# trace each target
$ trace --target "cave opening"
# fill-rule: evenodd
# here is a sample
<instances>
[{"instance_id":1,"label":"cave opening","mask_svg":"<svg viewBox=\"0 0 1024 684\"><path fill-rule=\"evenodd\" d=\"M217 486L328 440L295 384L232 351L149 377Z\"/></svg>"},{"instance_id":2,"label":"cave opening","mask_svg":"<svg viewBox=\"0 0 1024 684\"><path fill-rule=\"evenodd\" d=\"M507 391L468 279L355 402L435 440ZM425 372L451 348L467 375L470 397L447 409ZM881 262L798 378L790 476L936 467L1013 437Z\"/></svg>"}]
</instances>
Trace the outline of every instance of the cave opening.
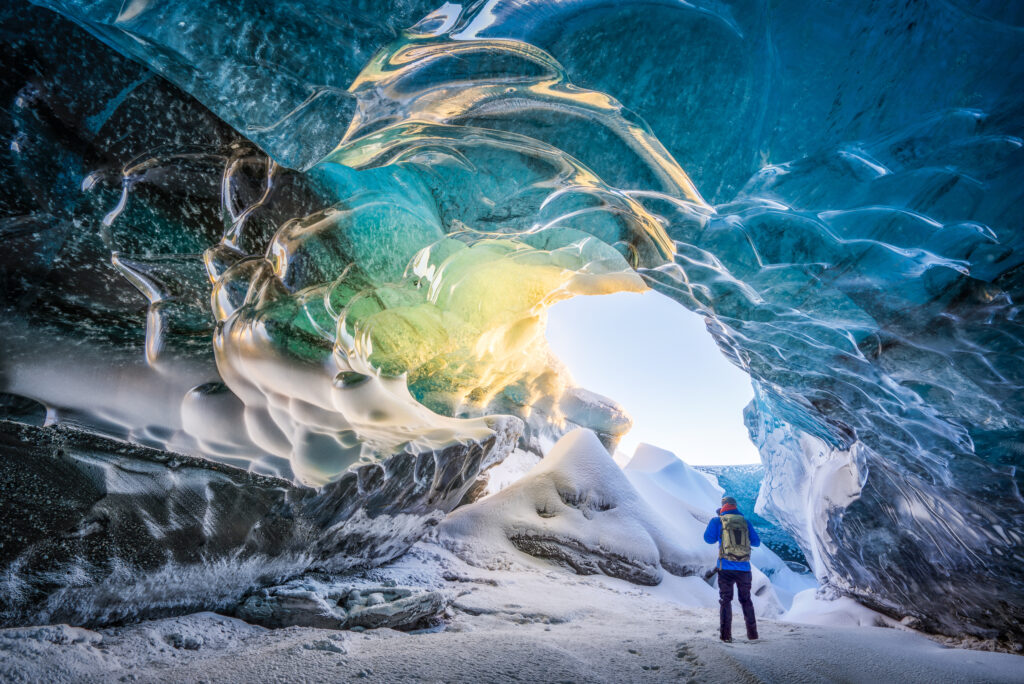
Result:
<instances>
[{"instance_id":1,"label":"cave opening","mask_svg":"<svg viewBox=\"0 0 1024 684\"><path fill-rule=\"evenodd\" d=\"M615 452L619 463L629 460L638 444L647 443L666 449L692 465L732 465L760 463L760 457L743 424L742 409L754 397L749 376L726 359L706 330L704 319L654 290L642 293L622 292L607 295L575 297L555 304L548 312L547 338L555 354L565 363L577 384L619 402L634 419L633 428L622 438Z\"/></svg>"}]
</instances>

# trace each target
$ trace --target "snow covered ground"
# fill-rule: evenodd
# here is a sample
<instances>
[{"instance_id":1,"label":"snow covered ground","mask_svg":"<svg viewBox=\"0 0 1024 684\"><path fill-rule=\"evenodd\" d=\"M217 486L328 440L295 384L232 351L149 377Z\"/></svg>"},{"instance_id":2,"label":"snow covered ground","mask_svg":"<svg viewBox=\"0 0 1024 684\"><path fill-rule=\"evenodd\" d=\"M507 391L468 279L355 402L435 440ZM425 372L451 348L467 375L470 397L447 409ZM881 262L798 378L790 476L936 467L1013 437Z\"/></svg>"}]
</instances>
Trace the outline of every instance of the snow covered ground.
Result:
<instances>
[{"instance_id":1,"label":"snow covered ground","mask_svg":"<svg viewBox=\"0 0 1024 684\"><path fill-rule=\"evenodd\" d=\"M301 579L268 594L283 598L257 600L259 610L284 607L263 624L337 624L369 609L337 604L342 596L401 594L406 586L429 595L439 613L426 629L408 633L387 629L349 631L303 626L268 629L222 615L202 613L94 631L60 625L0 630L0 682L240 682L357 680L387 682L613 682L672 681L707 682L1021 682L1021 656L947 648L847 598L828 602L815 595L813 578L793 572L767 548L756 553L754 590L761 640L726 644L718 640L718 590L713 586L714 548L703 543L702 532L722 493L712 481L663 450L642 448L623 471L591 432L578 429L564 438L539 462L524 455L491 480L492 494L451 514L431 535L394 563L356 576ZM740 611L736 604L734 634L742 635Z\"/></svg>"},{"instance_id":2,"label":"snow covered ground","mask_svg":"<svg viewBox=\"0 0 1024 684\"><path fill-rule=\"evenodd\" d=\"M410 682L648 682L661 681L724 682L1020 682L1023 659L1013 655L949 649L913 632L892 628L816 626L761 619L759 642L724 644L717 639L717 609L682 606L636 585L599 576L581 577L563 571L521 567L514 570L490 570L469 565L437 545L425 542L390 567L372 572L371 579L443 589L451 601L443 631L412 633L383 629L358 633L302 627L269 630L209 612L97 631L56 626L0 630L0 680L7 682L316 682L339 681Z\"/></svg>"}]
</instances>

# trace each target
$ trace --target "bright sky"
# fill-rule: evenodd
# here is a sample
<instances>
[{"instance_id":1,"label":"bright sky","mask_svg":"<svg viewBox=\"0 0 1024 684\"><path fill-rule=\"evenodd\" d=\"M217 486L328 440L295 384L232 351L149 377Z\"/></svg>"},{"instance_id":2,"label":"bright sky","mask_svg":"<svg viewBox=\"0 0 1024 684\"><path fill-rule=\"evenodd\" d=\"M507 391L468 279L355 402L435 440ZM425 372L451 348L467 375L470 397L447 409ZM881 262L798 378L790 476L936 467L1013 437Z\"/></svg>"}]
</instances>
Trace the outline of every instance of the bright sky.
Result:
<instances>
[{"instance_id":1,"label":"bright sky","mask_svg":"<svg viewBox=\"0 0 1024 684\"><path fill-rule=\"evenodd\" d=\"M742 419L742 411L753 395L749 377L726 360L707 331L702 318L662 295L649 291L643 294L624 293L602 296L580 296L557 304L550 309L547 336L554 353L567 365L577 384L618 401L634 418L634 427L623 439L618 448L631 455L637 444L643 441L671 451L691 465L723 465L761 462L757 450L750 441Z\"/></svg>"}]
</instances>

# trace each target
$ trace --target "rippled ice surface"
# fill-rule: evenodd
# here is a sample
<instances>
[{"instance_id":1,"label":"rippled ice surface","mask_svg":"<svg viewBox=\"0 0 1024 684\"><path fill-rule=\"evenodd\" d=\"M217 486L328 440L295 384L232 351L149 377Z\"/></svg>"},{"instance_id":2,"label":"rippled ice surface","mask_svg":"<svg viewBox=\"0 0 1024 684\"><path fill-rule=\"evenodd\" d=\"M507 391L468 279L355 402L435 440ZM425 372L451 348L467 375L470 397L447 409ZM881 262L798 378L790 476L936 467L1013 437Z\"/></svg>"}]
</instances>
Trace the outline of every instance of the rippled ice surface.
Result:
<instances>
[{"instance_id":1,"label":"rippled ice surface","mask_svg":"<svg viewBox=\"0 0 1024 684\"><path fill-rule=\"evenodd\" d=\"M820 578L884 611L915 615L936 630L1019 635L1024 616L1021 478L1024 406L1021 104L1024 14L996 3L930 2L859 7L814 3L510 2L418 4L123 2L39 2L70 20L18 2L4 9L8 149L3 160L5 385L11 412L48 409L49 417L315 484L334 480L352 464L487 435L489 414L512 413L527 420L522 446L539 451L573 424L591 427L610 445L629 428L629 418L615 402L578 389L544 342L545 307L568 296L654 288L702 315L726 356L751 375L756 393L745 419L767 467L759 501L798 540Z\"/></svg>"}]
</instances>

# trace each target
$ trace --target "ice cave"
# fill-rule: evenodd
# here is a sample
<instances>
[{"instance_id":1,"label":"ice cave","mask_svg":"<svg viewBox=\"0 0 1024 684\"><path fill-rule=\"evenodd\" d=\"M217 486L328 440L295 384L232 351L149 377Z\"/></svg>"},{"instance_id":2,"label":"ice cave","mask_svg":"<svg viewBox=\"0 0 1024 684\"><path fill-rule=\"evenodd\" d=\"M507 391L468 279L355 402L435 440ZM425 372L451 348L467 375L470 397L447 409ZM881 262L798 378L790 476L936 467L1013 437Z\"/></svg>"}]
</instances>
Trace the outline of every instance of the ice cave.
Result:
<instances>
[{"instance_id":1,"label":"ice cave","mask_svg":"<svg viewBox=\"0 0 1024 684\"><path fill-rule=\"evenodd\" d=\"M145 681L206 679L228 681L322 680L323 658L338 658L333 676L418 682L381 653L432 654L429 638L472 654L473 639L515 623L573 649L569 597L498 624L514 585L538 603L552 581L586 604L587 590L615 592L602 606L669 622L670 593L695 612L717 605L715 551L699 538L724 491L736 496L766 542L752 554L754 606L765 621L824 604L869 625L848 654L839 645L805 681L938 681L948 671L967 681L1015 681L1024 637L1024 11L1013 3L940 0L834 3L803 0L495 0L377 3L360 0L10 0L0 7L0 212L0 677L12 681L109 681L136 668ZM662 445L642 445L618 464L611 456L634 423L627 406L579 385L545 339L549 307L573 297L655 291L700 316L722 355L749 376L755 394L742 417L762 464L712 473L681 461ZM632 672L554 659L534 681L728 680L714 645L651 637L667 655ZM234 670L215 658L272 637L284 670ZM836 663L860 663L890 638L900 642L901 679L865 669L837 676ZM430 681L507 681L507 663L494 654L475 671L447 670ZM787 649L808 635L772 625L765 648ZM169 654L145 666L143 628ZM759 681L796 681L793 673L760 664ZM982 671L949 652L990 656Z\"/></svg>"}]
</instances>

